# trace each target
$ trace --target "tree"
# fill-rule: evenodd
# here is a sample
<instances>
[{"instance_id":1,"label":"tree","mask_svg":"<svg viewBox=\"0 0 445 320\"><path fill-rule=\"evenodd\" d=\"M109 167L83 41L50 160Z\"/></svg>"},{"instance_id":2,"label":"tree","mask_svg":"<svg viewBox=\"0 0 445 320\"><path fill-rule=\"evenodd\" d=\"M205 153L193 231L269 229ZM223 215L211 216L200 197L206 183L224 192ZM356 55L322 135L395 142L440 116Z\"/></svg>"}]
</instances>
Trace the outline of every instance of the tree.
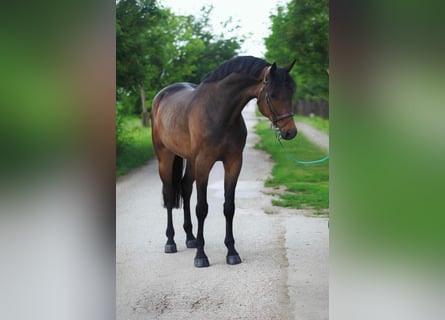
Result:
<instances>
[{"instance_id":1,"label":"tree","mask_svg":"<svg viewBox=\"0 0 445 320\"><path fill-rule=\"evenodd\" d=\"M277 7L277 14L271 16L272 25L271 34L265 41L267 51L266 55L266 59L271 60L275 60L279 63L285 63L293 58L297 59L296 66L291 72L296 76L298 86L297 97L314 99L319 98L328 99L328 86L329 78L327 72L329 63L328 42L329 19L328 8L328 0L315 1L307 0L291 0L286 7Z\"/></svg>"},{"instance_id":2,"label":"tree","mask_svg":"<svg viewBox=\"0 0 445 320\"><path fill-rule=\"evenodd\" d=\"M234 36L227 38L222 34L218 36L214 34L210 24L210 16L213 6L201 8L201 16L180 16L175 18L178 20L177 30L173 31L177 36L175 40L177 53L167 68L166 73L172 77L169 77L170 82L186 81L194 83L200 83L202 77L210 71L214 69L224 61L234 57L239 49L244 39L240 37ZM225 28L230 28L231 21L227 21L224 25ZM232 31L236 30L239 26L235 26Z\"/></svg>"},{"instance_id":3,"label":"tree","mask_svg":"<svg viewBox=\"0 0 445 320\"><path fill-rule=\"evenodd\" d=\"M151 25L156 24L156 20L159 19L160 13L155 0L121 0L117 3L116 10L116 76L117 96L132 94L139 92L141 97L142 106L143 124L147 125L148 121L145 103L145 84L147 69L150 65L150 61L148 53L150 43L149 39L152 35L149 31Z\"/></svg>"}]
</instances>

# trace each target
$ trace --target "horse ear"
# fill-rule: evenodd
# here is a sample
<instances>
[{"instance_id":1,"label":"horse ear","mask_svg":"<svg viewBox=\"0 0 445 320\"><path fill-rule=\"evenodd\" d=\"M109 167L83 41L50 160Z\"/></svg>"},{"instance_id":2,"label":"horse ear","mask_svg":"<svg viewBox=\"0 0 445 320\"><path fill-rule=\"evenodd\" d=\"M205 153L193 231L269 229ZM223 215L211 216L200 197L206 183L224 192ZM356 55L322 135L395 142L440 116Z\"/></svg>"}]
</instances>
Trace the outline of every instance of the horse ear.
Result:
<instances>
[{"instance_id":1,"label":"horse ear","mask_svg":"<svg viewBox=\"0 0 445 320\"><path fill-rule=\"evenodd\" d=\"M296 60L295 58L292 62L283 68L285 70L289 73L294 65L296 61Z\"/></svg>"},{"instance_id":2,"label":"horse ear","mask_svg":"<svg viewBox=\"0 0 445 320\"><path fill-rule=\"evenodd\" d=\"M277 66L275 62L271 65L270 71L269 72L271 76L273 76L277 68Z\"/></svg>"},{"instance_id":3,"label":"horse ear","mask_svg":"<svg viewBox=\"0 0 445 320\"><path fill-rule=\"evenodd\" d=\"M267 72L266 73L264 80L265 83L269 82L270 78L273 77L274 74L277 68L277 66L275 62L269 67L269 68Z\"/></svg>"}]
</instances>

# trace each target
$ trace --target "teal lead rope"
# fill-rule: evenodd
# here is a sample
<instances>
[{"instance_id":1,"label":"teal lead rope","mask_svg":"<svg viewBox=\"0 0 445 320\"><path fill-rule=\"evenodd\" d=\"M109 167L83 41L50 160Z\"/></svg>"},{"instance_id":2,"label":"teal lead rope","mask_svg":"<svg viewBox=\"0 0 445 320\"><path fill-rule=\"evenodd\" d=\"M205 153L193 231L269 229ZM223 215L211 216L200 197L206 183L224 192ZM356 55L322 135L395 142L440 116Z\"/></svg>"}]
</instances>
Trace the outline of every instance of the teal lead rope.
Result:
<instances>
[{"instance_id":1,"label":"teal lead rope","mask_svg":"<svg viewBox=\"0 0 445 320\"><path fill-rule=\"evenodd\" d=\"M280 134L278 132L277 139L278 141L285 152L287 157L292 161L298 164L302 164L304 165L321 163L328 160L330 156L326 156L320 159L311 161L301 161L296 159L288 153L287 149L285 147L282 143L280 138Z\"/></svg>"}]
</instances>

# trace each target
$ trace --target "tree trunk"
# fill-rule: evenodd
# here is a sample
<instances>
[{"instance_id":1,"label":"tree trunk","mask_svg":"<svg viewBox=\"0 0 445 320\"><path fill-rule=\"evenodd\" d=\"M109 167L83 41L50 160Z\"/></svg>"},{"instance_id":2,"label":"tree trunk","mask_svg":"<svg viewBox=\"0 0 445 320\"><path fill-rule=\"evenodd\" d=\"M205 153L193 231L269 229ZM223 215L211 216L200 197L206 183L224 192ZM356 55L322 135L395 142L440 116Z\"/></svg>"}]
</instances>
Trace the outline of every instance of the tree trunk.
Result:
<instances>
[{"instance_id":1,"label":"tree trunk","mask_svg":"<svg viewBox=\"0 0 445 320\"><path fill-rule=\"evenodd\" d=\"M142 125L145 127L149 126L149 122L150 114L147 112L146 101L144 86L142 85L141 84L140 91L141 97L142 111L141 115L142 119Z\"/></svg>"}]
</instances>

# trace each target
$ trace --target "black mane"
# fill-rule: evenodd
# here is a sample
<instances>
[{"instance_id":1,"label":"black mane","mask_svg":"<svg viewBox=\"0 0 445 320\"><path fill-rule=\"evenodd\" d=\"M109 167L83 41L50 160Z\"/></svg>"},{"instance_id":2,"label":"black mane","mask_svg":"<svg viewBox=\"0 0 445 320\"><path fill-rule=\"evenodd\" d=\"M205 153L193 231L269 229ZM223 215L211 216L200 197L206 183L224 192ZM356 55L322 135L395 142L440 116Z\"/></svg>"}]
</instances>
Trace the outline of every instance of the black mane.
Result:
<instances>
[{"instance_id":1,"label":"black mane","mask_svg":"<svg viewBox=\"0 0 445 320\"><path fill-rule=\"evenodd\" d=\"M241 73L246 74L252 77L257 78L260 76L261 72L266 66L270 66L270 63L258 58L251 56L238 56L227 61L222 64L217 68L213 71L209 73L203 78L202 82L208 82L219 81L227 76L232 73Z\"/></svg>"}]
</instances>

